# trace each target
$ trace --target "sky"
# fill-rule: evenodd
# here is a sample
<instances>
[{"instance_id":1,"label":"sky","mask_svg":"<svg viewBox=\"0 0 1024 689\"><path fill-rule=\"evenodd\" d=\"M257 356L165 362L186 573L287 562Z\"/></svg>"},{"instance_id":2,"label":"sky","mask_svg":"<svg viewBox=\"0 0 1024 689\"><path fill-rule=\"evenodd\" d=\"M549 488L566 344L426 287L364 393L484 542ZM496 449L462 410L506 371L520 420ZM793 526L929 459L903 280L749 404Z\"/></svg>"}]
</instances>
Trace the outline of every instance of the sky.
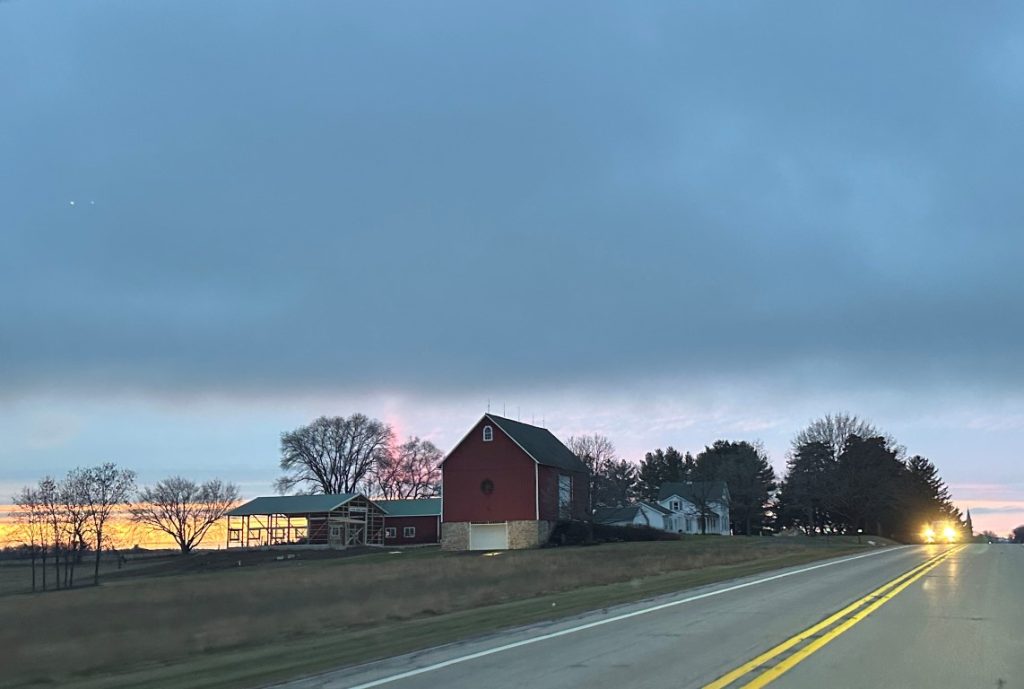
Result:
<instances>
[{"instance_id":1,"label":"sky","mask_svg":"<svg viewBox=\"0 0 1024 689\"><path fill-rule=\"evenodd\" d=\"M1024 522L1024 365L1022 361L1024 217L1018 162L1024 158L1024 7L1018 3L742 2L393 3L8 0L0 7L0 498L46 474L108 460L136 469L145 484L172 474L234 480L248 497L268 493L277 472L279 434L323 415L367 413L449 450L486 409L545 425L558 435L605 433L627 460L666 444L695 452L719 438L760 440L781 471L792 436L812 419L836 410L859 414L936 464L975 525L1004 533Z\"/></svg>"}]
</instances>

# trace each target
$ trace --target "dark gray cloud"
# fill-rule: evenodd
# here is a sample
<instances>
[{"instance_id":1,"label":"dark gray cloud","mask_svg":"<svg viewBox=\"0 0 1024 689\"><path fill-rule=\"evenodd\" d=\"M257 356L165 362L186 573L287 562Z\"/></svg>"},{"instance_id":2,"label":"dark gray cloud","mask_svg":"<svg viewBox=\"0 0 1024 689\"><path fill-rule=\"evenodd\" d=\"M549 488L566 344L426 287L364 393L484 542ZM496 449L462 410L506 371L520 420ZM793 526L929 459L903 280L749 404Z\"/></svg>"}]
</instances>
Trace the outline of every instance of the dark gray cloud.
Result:
<instances>
[{"instance_id":1,"label":"dark gray cloud","mask_svg":"<svg viewBox=\"0 0 1024 689\"><path fill-rule=\"evenodd\" d=\"M792 367L819 364L847 371L847 384L937 382L1014 388L1024 381L1020 358L1024 205L1017 168L1024 157L1023 12L1018 5L789 3L785 12L767 5L596 4L483 6L475 3L356 7L331 3L87 3L22 2L0 5L0 209L0 377L7 392L57 388L170 390L371 389L467 390L521 382L550 384L631 376L784 374Z\"/></svg>"}]
</instances>

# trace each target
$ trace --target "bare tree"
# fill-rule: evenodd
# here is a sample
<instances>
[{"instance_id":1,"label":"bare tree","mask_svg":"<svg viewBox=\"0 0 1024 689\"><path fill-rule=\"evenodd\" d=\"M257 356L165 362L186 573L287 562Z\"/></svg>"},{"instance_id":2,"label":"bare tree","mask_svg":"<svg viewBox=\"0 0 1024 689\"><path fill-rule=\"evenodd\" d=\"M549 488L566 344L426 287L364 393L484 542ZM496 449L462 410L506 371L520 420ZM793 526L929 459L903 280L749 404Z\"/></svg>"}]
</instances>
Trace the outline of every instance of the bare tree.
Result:
<instances>
[{"instance_id":1,"label":"bare tree","mask_svg":"<svg viewBox=\"0 0 1024 689\"><path fill-rule=\"evenodd\" d=\"M239 501L239 490L236 485L216 479L201 484L179 477L170 477L159 482L154 486L145 488L139 493L136 503L130 508L133 521L156 529L170 535L183 553L187 553L200 543L212 525L222 518Z\"/></svg>"},{"instance_id":2,"label":"bare tree","mask_svg":"<svg viewBox=\"0 0 1024 689\"><path fill-rule=\"evenodd\" d=\"M358 413L348 417L320 417L310 424L281 435L281 469L287 473L276 481L277 490L283 494L299 487L310 491L328 494L351 493L366 485L378 464L389 461L389 449L393 441L393 431L389 425Z\"/></svg>"},{"instance_id":3,"label":"bare tree","mask_svg":"<svg viewBox=\"0 0 1024 689\"><path fill-rule=\"evenodd\" d=\"M378 495L386 499L410 499L436 496L439 491L441 476L440 464L444 454L431 442L412 436L406 443L392 449L386 459L379 460L374 472Z\"/></svg>"},{"instance_id":4,"label":"bare tree","mask_svg":"<svg viewBox=\"0 0 1024 689\"><path fill-rule=\"evenodd\" d=\"M588 515L593 513L594 500L599 490L600 476L601 469L607 464L615 461L615 446L606 436L594 433L590 435L570 436L565 444L587 467L589 471L588 502Z\"/></svg>"},{"instance_id":5,"label":"bare tree","mask_svg":"<svg viewBox=\"0 0 1024 689\"><path fill-rule=\"evenodd\" d=\"M36 495L45 525L45 538L52 545L54 566L54 588L61 588L60 567L65 541L65 523L63 511L61 507L60 488L56 481L51 477L47 476L39 481L36 491ZM45 548L44 548L43 579L43 587L46 588L45 562Z\"/></svg>"},{"instance_id":6,"label":"bare tree","mask_svg":"<svg viewBox=\"0 0 1024 689\"><path fill-rule=\"evenodd\" d=\"M90 522L90 513L88 496L89 490L89 473L86 469L76 468L69 472L59 485L60 504L63 511L63 519L67 549L64 560L64 587L73 587L74 581L75 567L81 560L87 541Z\"/></svg>"},{"instance_id":7,"label":"bare tree","mask_svg":"<svg viewBox=\"0 0 1024 689\"><path fill-rule=\"evenodd\" d=\"M86 470L87 488L86 496L89 516L96 543L95 554L94 583L98 585L100 563L104 540L105 528L113 511L119 506L127 506L135 486L135 472L127 469L121 469L109 462Z\"/></svg>"},{"instance_id":8,"label":"bare tree","mask_svg":"<svg viewBox=\"0 0 1024 689\"><path fill-rule=\"evenodd\" d=\"M871 423L847 412L840 412L833 414L828 414L811 422L807 427L798 433L792 441L792 452L797 452L802 447L814 442L830 445L834 453L832 460L837 459L845 451L848 439L852 436L863 438L882 437L898 458L903 459L906 454L906 448L897 442L894 436L882 432Z\"/></svg>"},{"instance_id":9,"label":"bare tree","mask_svg":"<svg viewBox=\"0 0 1024 689\"><path fill-rule=\"evenodd\" d=\"M831 448L833 455L831 459L835 460L845 451L850 435L862 438L876 437L881 435L878 429L872 424L846 412L840 412L835 414L827 414L823 417L810 422L807 427L799 432L792 441L793 453L798 452L804 447L813 443L820 443Z\"/></svg>"},{"instance_id":10,"label":"bare tree","mask_svg":"<svg viewBox=\"0 0 1024 689\"><path fill-rule=\"evenodd\" d=\"M16 517L23 543L29 548L31 571L31 591L37 591L37 583L36 562L41 553L43 557L42 562L43 590L45 590L45 571L46 517L45 512L37 491L29 487L23 487L21 492L13 497L13 502L17 508Z\"/></svg>"}]
</instances>

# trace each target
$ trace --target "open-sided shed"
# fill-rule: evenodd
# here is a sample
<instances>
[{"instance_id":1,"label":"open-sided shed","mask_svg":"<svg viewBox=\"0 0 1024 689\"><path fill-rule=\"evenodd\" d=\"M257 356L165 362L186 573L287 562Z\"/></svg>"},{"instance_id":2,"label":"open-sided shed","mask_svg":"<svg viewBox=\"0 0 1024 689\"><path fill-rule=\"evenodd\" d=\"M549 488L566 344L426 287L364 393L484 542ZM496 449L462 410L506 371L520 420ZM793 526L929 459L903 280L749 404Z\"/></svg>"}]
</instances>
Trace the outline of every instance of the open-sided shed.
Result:
<instances>
[{"instance_id":1,"label":"open-sided shed","mask_svg":"<svg viewBox=\"0 0 1024 689\"><path fill-rule=\"evenodd\" d=\"M362 545L383 545L385 512L371 500L359 494L333 494L329 495L308 495L259 497L232 510L227 515L227 547L249 547L291 545L315 545L339 548Z\"/></svg>"}]
</instances>

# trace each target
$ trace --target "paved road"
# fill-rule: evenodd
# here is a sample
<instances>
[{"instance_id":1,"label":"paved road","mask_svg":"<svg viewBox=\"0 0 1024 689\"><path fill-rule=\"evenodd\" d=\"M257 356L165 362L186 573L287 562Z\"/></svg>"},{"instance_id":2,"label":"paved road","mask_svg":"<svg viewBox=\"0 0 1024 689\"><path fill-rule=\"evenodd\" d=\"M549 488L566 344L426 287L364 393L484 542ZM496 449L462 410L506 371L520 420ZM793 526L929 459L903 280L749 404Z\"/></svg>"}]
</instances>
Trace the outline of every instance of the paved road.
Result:
<instances>
[{"instance_id":1,"label":"paved road","mask_svg":"<svg viewBox=\"0 0 1024 689\"><path fill-rule=\"evenodd\" d=\"M775 689L846 688L1024 688L1024 547L1009 545L972 545L955 547L923 546L881 549L863 555L763 574L548 624L534 626L289 683L288 689L366 689L377 686L393 689L562 689L578 687L590 689L700 689L707 686L737 688L769 685Z\"/></svg>"}]
</instances>

